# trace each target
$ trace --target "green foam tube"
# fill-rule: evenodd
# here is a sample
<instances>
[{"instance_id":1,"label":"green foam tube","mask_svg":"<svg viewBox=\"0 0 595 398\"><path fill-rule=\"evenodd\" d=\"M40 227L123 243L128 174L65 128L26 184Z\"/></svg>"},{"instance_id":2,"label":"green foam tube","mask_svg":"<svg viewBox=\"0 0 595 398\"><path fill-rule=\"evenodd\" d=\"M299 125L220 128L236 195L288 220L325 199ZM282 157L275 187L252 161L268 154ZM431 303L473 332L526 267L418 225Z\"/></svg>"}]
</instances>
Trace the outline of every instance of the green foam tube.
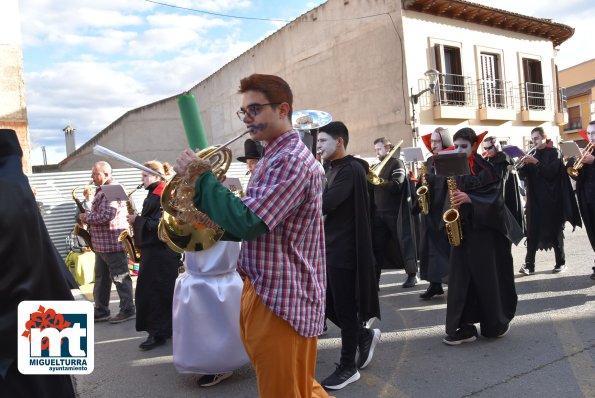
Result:
<instances>
[{"instance_id":1,"label":"green foam tube","mask_svg":"<svg viewBox=\"0 0 595 398\"><path fill-rule=\"evenodd\" d=\"M180 95L177 100L181 115L189 146L192 150L203 149L207 147L208 143L205 131L196 100L193 94L189 93L185 93Z\"/></svg>"}]
</instances>

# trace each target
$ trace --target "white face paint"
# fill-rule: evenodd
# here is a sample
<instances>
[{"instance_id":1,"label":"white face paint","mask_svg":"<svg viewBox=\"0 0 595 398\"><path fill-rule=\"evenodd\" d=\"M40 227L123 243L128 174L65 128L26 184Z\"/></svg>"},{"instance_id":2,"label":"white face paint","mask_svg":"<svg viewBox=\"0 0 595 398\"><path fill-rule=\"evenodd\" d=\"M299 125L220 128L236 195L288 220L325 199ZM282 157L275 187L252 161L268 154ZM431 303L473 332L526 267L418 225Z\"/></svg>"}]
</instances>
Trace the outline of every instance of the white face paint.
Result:
<instances>
[{"instance_id":1,"label":"white face paint","mask_svg":"<svg viewBox=\"0 0 595 398\"><path fill-rule=\"evenodd\" d=\"M431 144L432 154L436 154L443 149L443 145L441 135L437 132L432 132L431 137Z\"/></svg>"},{"instance_id":2,"label":"white face paint","mask_svg":"<svg viewBox=\"0 0 595 398\"><path fill-rule=\"evenodd\" d=\"M591 143L595 144L595 125L589 125L587 129L587 134L589 138Z\"/></svg>"},{"instance_id":3,"label":"white face paint","mask_svg":"<svg viewBox=\"0 0 595 398\"><path fill-rule=\"evenodd\" d=\"M338 139L335 139L330 135L324 132L319 132L317 140L317 151L321 154L322 159L326 160L332 157L336 151L338 146Z\"/></svg>"},{"instance_id":4,"label":"white face paint","mask_svg":"<svg viewBox=\"0 0 595 398\"><path fill-rule=\"evenodd\" d=\"M454 141L454 147L457 152L461 153L465 153L467 157L470 157L472 153L472 145L468 140L460 138L459 138Z\"/></svg>"},{"instance_id":5,"label":"white face paint","mask_svg":"<svg viewBox=\"0 0 595 398\"><path fill-rule=\"evenodd\" d=\"M540 134L539 132L533 132L531 135L531 140L533 145L537 147L539 147L543 145L544 143L544 139Z\"/></svg>"}]
</instances>

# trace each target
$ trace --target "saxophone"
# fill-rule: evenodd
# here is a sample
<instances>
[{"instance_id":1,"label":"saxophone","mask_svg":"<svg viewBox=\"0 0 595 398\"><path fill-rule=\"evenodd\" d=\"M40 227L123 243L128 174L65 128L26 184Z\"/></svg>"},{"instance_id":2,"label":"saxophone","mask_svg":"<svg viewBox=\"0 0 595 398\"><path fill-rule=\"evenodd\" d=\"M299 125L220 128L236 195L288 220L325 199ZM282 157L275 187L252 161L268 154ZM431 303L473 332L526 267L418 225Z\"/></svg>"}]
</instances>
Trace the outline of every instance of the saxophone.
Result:
<instances>
[{"instance_id":1,"label":"saxophone","mask_svg":"<svg viewBox=\"0 0 595 398\"><path fill-rule=\"evenodd\" d=\"M422 185L418 188L416 192L418 196L418 202L422 212L424 215L428 215L429 211L430 202L430 198L429 187L427 183L426 174L427 171L425 162L422 162L420 170Z\"/></svg>"},{"instance_id":2,"label":"saxophone","mask_svg":"<svg viewBox=\"0 0 595 398\"><path fill-rule=\"evenodd\" d=\"M448 192L451 206L443 215L443 220L445 224L448 240L451 246L456 247L460 245L463 238L463 235L459 211L453 204L454 200L454 193L457 189L456 181L452 176L447 179Z\"/></svg>"},{"instance_id":3,"label":"saxophone","mask_svg":"<svg viewBox=\"0 0 595 398\"><path fill-rule=\"evenodd\" d=\"M123 243L127 254L130 260L136 263L140 262L140 250L135 246L133 238L133 226L131 223L130 228L130 233L127 229L121 232L118 237L118 241ZM131 197L134 192L145 185L141 184L128 193L127 208L129 215L136 215L136 210Z\"/></svg>"},{"instance_id":4,"label":"saxophone","mask_svg":"<svg viewBox=\"0 0 595 398\"><path fill-rule=\"evenodd\" d=\"M81 223L77 220L74 226L73 230L73 234L80 237L91 250L93 250L91 236L89 232L84 228ZM74 187L71 193L72 197L75 202L78 209L80 213L85 213L85 209L83 205L80 200L76 196L76 191L81 187Z\"/></svg>"}]
</instances>

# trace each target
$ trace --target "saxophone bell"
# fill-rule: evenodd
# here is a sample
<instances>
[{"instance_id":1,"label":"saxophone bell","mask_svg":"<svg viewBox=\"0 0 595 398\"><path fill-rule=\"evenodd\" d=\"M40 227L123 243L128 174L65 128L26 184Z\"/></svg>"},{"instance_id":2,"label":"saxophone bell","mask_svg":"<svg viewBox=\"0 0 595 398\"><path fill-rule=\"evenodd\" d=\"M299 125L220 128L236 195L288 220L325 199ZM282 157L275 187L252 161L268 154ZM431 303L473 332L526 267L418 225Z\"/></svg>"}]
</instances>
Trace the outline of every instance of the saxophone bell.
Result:
<instances>
[{"instance_id":1,"label":"saxophone bell","mask_svg":"<svg viewBox=\"0 0 595 398\"><path fill-rule=\"evenodd\" d=\"M454 192L458 189L457 186L456 181L453 177L449 177L447 181L448 191L451 208L446 211L443 215L443 220L445 223L445 228L450 246L456 247L460 245L463 238L463 234L460 216L458 209L454 204Z\"/></svg>"}]
</instances>

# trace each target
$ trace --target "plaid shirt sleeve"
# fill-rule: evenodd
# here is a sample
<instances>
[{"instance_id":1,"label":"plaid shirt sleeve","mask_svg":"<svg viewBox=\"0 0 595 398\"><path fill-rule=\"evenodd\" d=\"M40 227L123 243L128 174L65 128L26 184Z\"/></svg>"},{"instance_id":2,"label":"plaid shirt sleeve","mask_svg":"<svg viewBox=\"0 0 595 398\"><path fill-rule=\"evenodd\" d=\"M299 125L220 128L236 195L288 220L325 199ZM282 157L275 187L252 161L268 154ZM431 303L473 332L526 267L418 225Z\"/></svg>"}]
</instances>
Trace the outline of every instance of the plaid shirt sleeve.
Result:
<instances>
[{"instance_id":1,"label":"plaid shirt sleeve","mask_svg":"<svg viewBox=\"0 0 595 398\"><path fill-rule=\"evenodd\" d=\"M117 202L108 203L107 199L103 193L100 193L101 197L99 198L99 202L97 206L92 209L92 211L86 212L86 219L88 224L93 225L103 225L108 224L115 218L118 208Z\"/></svg>"}]
</instances>

